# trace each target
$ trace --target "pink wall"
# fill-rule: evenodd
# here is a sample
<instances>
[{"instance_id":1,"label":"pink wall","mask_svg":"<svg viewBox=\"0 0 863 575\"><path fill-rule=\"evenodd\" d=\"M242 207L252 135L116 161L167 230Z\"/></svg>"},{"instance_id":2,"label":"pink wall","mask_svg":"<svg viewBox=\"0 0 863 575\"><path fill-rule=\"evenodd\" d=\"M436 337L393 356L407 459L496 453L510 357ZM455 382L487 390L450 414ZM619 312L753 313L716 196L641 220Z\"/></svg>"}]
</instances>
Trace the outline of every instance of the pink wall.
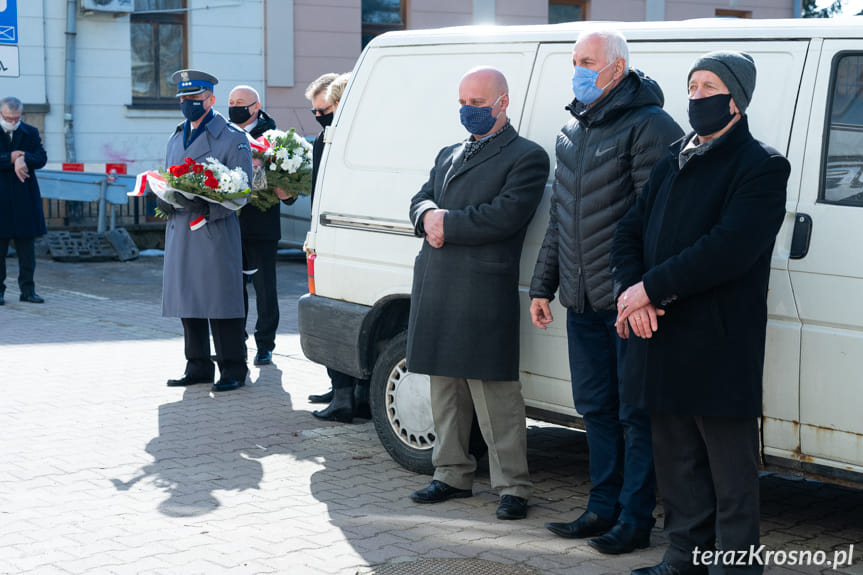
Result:
<instances>
[{"instance_id":1,"label":"pink wall","mask_svg":"<svg viewBox=\"0 0 863 575\"><path fill-rule=\"evenodd\" d=\"M330 72L341 73L351 71L360 53L361 43L361 0L294 0L294 30L284 30L280 23L267 22L267 33L294 34L294 88L266 88L266 111L272 116L281 129L295 128L299 132L306 135L316 135L321 129L308 109L312 107L304 95L307 85L322 74ZM282 0L265 0L271 2L278 2Z\"/></svg>"}]
</instances>

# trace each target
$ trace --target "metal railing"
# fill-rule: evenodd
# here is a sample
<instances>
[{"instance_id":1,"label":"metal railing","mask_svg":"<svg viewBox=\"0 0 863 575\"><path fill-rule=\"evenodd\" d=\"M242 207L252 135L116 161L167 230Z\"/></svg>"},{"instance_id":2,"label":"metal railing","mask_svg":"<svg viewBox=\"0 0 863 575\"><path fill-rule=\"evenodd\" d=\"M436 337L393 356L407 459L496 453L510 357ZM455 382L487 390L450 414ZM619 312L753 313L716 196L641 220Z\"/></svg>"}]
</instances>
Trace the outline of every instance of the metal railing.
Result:
<instances>
[{"instance_id":1,"label":"metal railing","mask_svg":"<svg viewBox=\"0 0 863 575\"><path fill-rule=\"evenodd\" d=\"M119 225L124 227L159 221L153 218L155 200L152 194L139 197L131 197L126 194L133 189L136 176L50 170L40 170L37 174L41 194L44 200L46 223L49 228L64 227L95 227L98 232L103 232L107 229L114 229Z\"/></svg>"}]
</instances>

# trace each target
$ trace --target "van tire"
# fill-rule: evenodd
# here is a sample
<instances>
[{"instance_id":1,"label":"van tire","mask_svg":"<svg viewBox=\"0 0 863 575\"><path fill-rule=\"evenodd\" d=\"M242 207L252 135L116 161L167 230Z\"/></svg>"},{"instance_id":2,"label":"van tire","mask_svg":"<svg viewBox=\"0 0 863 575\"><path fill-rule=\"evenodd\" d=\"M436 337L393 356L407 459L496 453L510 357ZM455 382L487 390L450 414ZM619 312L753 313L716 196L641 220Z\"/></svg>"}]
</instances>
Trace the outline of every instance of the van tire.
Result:
<instances>
[{"instance_id":1,"label":"van tire","mask_svg":"<svg viewBox=\"0 0 863 575\"><path fill-rule=\"evenodd\" d=\"M407 333L403 331L394 336L386 345L375 363L370 382L370 405L372 417L379 440L394 461L404 468L419 474L433 475L432 452L435 436L430 400L429 376L407 372L406 363L406 347ZM469 450L478 460L486 453L487 447L483 440L474 413Z\"/></svg>"}]
</instances>

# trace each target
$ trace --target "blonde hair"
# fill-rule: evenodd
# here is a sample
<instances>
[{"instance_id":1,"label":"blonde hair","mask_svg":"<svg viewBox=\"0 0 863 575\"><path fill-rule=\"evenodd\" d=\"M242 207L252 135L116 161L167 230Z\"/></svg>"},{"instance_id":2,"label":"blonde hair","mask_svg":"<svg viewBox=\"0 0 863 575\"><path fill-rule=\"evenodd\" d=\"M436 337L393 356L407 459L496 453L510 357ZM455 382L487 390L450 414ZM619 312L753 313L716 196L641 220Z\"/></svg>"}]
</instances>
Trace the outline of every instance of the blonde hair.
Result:
<instances>
[{"instance_id":1,"label":"blonde hair","mask_svg":"<svg viewBox=\"0 0 863 575\"><path fill-rule=\"evenodd\" d=\"M333 105L339 103L343 95L347 83L351 76L351 73L345 73L340 75L334 80L332 82L327 89L326 99L328 104Z\"/></svg>"},{"instance_id":2,"label":"blonde hair","mask_svg":"<svg viewBox=\"0 0 863 575\"><path fill-rule=\"evenodd\" d=\"M339 75L335 73L327 73L322 75L309 84L305 92L305 98L312 102L316 96L327 90L329 86Z\"/></svg>"}]
</instances>

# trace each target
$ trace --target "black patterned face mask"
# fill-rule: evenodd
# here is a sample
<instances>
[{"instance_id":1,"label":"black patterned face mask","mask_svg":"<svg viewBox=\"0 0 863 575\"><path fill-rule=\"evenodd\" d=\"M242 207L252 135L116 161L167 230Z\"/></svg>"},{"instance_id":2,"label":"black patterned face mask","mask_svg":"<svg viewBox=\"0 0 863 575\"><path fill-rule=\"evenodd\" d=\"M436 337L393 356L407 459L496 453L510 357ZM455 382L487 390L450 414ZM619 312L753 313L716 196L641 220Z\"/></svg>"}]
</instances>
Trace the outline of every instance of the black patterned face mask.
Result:
<instances>
[{"instance_id":1,"label":"black patterned face mask","mask_svg":"<svg viewBox=\"0 0 863 575\"><path fill-rule=\"evenodd\" d=\"M699 136L705 136L716 133L726 127L733 118L729 106L731 98L731 94L719 94L709 97L689 100L689 121L692 127Z\"/></svg>"}]
</instances>

